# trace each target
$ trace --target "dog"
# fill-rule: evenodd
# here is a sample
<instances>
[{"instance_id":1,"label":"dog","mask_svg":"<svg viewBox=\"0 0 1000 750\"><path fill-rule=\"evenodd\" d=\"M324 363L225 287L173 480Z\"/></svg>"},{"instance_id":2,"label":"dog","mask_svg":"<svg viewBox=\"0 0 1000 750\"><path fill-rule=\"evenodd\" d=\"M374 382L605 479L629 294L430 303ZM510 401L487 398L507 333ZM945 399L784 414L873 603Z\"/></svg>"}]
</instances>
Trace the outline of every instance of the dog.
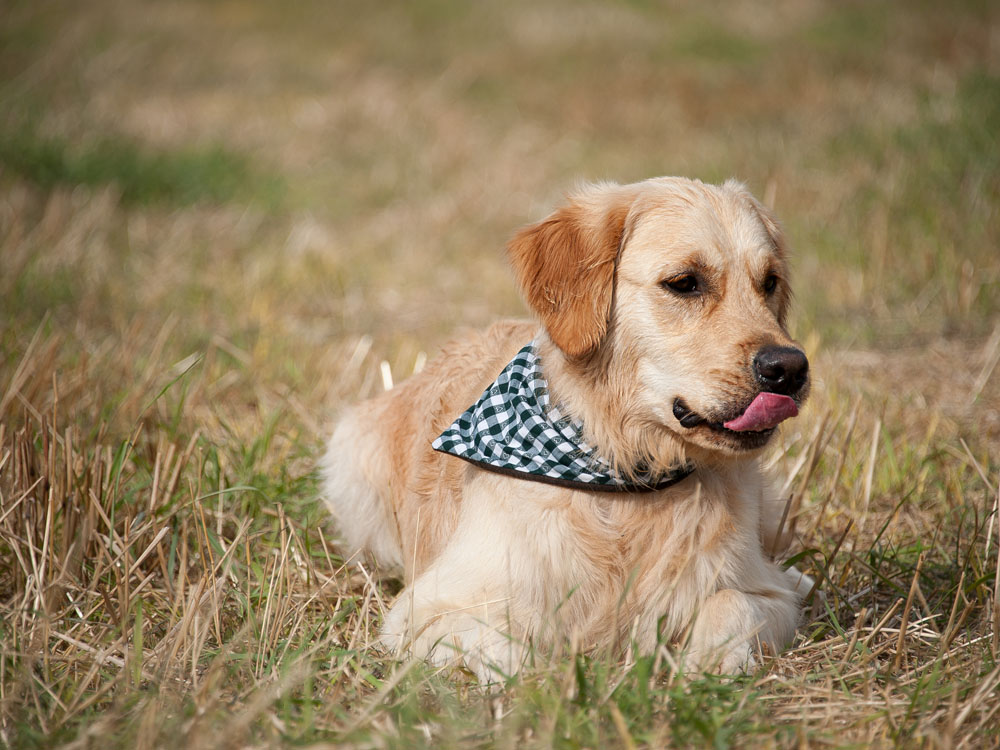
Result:
<instances>
[{"instance_id":1,"label":"dog","mask_svg":"<svg viewBox=\"0 0 1000 750\"><path fill-rule=\"evenodd\" d=\"M503 321L451 341L423 371L377 397L353 406L339 419L322 462L323 492L349 555L360 549L406 583L381 625L381 644L443 665L462 663L487 684L518 672L530 648L571 637L580 649L637 647L649 654L662 643L680 645L686 670L734 673L755 668L761 656L778 654L794 637L802 598L813 586L808 578L771 560L789 544L781 501L761 465L761 453L782 421L796 415L809 391L808 359L785 329L790 294L786 242L775 217L737 181L716 186L682 178L656 178L632 184L599 183L583 187L547 218L518 232L508 246L509 259L527 304L538 321Z\"/></svg>"}]
</instances>

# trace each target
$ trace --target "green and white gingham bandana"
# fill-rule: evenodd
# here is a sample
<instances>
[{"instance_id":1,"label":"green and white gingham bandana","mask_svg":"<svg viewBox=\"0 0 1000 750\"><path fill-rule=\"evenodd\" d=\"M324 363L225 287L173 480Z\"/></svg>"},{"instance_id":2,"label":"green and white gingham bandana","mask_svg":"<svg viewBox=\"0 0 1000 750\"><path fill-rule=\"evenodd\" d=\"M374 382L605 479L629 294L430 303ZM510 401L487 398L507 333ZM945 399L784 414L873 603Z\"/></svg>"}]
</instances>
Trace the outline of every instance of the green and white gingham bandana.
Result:
<instances>
[{"instance_id":1,"label":"green and white gingham bandana","mask_svg":"<svg viewBox=\"0 0 1000 750\"><path fill-rule=\"evenodd\" d=\"M556 405L550 403L548 390L534 342L521 350L475 403L432 443L434 450L457 456L487 469L527 479L587 490L634 492L659 490L679 482L693 472L693 467L684 464L656 477L650 471L640 472L636 480L624 479L582 439L582 423L563 417Z\"/></svg>"}]
</instances>

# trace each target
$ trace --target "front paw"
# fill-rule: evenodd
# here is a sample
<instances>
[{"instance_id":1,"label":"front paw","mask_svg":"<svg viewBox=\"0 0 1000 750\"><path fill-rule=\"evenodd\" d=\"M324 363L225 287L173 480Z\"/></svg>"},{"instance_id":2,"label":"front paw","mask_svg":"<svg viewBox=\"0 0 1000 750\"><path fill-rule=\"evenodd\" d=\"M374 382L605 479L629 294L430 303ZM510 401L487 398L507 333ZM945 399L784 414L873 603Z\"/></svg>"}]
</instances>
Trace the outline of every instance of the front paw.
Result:
<instances>
[{"instance_id":1,"label":"front paw","mask_svg":"<svg viewBox=\"0 0 1000 750\"><path fill-rule=\"evenodd\" d=\"M757 593L749 593L732 589L719 590L704 601L691 629L688 660L694 669L728 674L749 672L758 666L761 653L776 655L792 640L798 615L798 597L792 590L776 588Z\"/></svg>"},{"instance_id":2,"label":"front paw","mask_svg":"<svg viewBox=\"0 0 1000 750\"><path fill-rule=\"evenodd\" d=\"M741 640L736 642L722 644L712 647L703 646L689 649L685 661L685 671L689 674L697 674L706 673L726 675L748 674L756 670L759 665L758 651L750 641Z\"/></svg>"},{"instance_id":3,"label":"front paw","mask_svg":"<svg viewBox=\"0 0 1000 750\"><path fill-rule=\"evenodd\" d=\"M440 668L463 666L475 674L481 684L500 683L518 671L524 660L526 647L507 633L506 628L469 614L455 612L434 614L416 612L412 618L394 608L387 617L379 641L381 645L397 654L409 653Z\"/></svg>"}]
</instances>

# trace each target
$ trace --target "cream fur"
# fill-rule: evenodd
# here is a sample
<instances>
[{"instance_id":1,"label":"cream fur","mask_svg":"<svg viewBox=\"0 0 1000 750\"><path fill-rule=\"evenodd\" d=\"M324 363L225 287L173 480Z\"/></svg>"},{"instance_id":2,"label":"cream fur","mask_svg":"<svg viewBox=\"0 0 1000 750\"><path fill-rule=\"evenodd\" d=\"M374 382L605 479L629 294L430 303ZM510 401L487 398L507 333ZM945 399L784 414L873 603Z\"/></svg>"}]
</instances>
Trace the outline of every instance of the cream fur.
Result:
<instances>
[{"instance_id":1,"label":"cream fur","mask_svg":"<svg viewBox=\"0 0 1000 750\"><path fill-rule=\"evenodd\" d=\"M407 585L386 615L381 638L391 649L413 652L439 665L462 660L486 682L518 671L528 643L543 645L573 634L584 647L624 648L632 638L646 652L663 640L686 646L688 668L731 672L752 667L762 650L776 655L793 637L801 598L811 581L770 561L769 553L785 548L787 534L776 540L783 504L761 472L758 447L748 451L717 430L682 428L670 409L678 396L701 415L724 414L753 398L756 387L749 362L763 344L792 345L783 325L788 296L784 241L775 220L736 182L717 187L674 177L623 186L604 184L588 187L548 219L521 232L509 246L515 272L540 323L504 322L455 340L419 375L348 412L336 428L323 461L324 491L348 554L365 549L388 571L402 574ZM471 404L522 346L535 337L554 401L584 422L587 439L625 473L640 460L659 467L690 458L697 467L693 476L661 492L634 495L571 490L494 474L432 451L429 443ZM692 269L703 275L707 290L697 301L670 293L660 282ZM779 277L779 288L769 296L760 287L767 273Z\"/></svg>"}]
</instances>

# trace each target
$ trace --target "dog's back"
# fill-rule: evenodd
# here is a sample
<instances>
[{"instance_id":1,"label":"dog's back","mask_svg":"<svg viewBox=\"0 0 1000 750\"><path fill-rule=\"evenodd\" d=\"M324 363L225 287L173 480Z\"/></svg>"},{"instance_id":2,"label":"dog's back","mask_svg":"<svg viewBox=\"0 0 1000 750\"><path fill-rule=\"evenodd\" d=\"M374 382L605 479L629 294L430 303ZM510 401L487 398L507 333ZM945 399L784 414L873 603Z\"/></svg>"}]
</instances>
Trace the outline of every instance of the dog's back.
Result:
<instances>
[{"instance_id":1,"label":"dog's back","mask_svg":"<svg viewBox=\"0 0 1000 750\"><path fill-rule=\"evenodd\" d=\"M341 416L322 462L324 497L333 513L347 553L361 551L372 554L384 571L411 579L435 557L454 526L461 499L461 484L467 464L433 451L430 444L467 407L475 401L520 348L533 337L537 325L528 321L502 321L483 331L469 331L445 345L425 370L388 391L351 408ZM408 494L417 501L407 503Z\"/></svg>"}]
</instances>

